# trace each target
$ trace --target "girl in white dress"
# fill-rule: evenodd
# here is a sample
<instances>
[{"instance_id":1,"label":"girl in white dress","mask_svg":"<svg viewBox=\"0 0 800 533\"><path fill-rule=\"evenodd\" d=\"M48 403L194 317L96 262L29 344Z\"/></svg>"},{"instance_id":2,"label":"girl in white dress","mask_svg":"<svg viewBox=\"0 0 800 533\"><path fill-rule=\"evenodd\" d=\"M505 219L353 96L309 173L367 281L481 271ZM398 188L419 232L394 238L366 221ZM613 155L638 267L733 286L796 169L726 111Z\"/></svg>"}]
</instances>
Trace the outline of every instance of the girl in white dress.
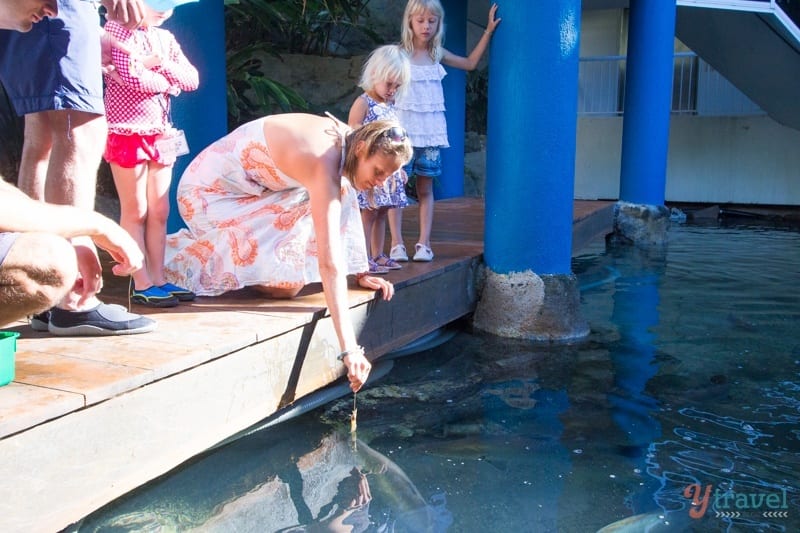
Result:
<instances>
[{"instance_id":1,"label":"girl in white dress","mask_svg":"<svg viewBox=\"0 0 800 533\"><path fill-rule=\"evenodd\" d=\"M401 45L409 55L411 66L411 82L405 95L398 99L396 106L400 121L407 130L414 147L414 156L405 169L408 176L414 176L419 207L420 233L415 248L414 261L431 261L434 257L430 241L434 209L433 180L442 174L440 149L449 146L446 127L444 94L441 81L446 73L441 64L468 71L474 70L486 49L493 33L502 19L495 18L497 4L493 4L489 11L486 30L468 57L457 56L443 47L444 10L439 0L409 0L405 9L401 32ZM408 260L404 247L392 250L391 257L397 260ZM401 216L399 209L392 209L389 215L391 224L392 218Z\"/></svg>"}]
</instances>

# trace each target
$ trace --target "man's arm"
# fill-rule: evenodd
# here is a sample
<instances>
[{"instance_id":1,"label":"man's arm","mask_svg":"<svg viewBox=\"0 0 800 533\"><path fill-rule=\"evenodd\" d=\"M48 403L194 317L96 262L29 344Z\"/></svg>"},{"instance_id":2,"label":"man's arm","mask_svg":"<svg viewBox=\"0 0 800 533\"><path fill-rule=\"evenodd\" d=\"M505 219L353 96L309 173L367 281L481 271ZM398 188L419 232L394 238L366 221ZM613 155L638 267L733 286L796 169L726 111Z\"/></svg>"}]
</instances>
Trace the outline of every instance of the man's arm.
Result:
<instances>
[{"instance_id":1,"label":"man's arm","mask_svg":"<svg viewBox=\"0 0 800 533\"><path fill-rule=\"evenodd\" d=\"M54 234L68 239L84 236L90 237L97 246L107 251L118 264L112 268L116 275L126 275L141 268L143 264L143 255L137 244L127 232L110 219L96 212L71 206L50 204L32 199L10 184L0 179L0 232L37 232Z\"/></svg>"},{"instance_id":2,"label":"man's arm","mask_svg":"<svg viewBox=\"0 0 800 533\"><path fill-rule=\"evenodd\" d=\"M81 236L90 236L102 233L101 223L97 218L102 216L94 212L70 206L50 204L31 199L14 186L4 181L0 181L0 231L11 232L39 232L56 234L66 238Z\"/></svg>"}]
</instances>

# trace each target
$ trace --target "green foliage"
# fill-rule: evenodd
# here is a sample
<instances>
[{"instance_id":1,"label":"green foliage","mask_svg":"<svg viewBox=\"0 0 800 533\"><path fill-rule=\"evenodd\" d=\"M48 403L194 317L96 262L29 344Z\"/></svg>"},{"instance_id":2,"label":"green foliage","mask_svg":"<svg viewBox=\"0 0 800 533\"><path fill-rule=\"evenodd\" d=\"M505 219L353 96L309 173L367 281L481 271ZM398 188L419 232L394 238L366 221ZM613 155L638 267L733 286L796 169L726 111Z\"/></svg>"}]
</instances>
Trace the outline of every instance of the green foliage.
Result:
<instances>
[{"instance_id":1,"label":"green foliage","mask_svg":"<svg viewBox=\"0 0 800 533\"><path fill-rule=\"evenodd\" d=\"M486 134L487 128L488 96L488 67L480 70L475 70L468 73L466 87L466 131L473 131L482 134Z\"/></svg>"},{"instance_id":2,"label":"green foliage","mask_svg":"<svg viewBox=\"0 0 800 533\"><path fill-rule=\"evenodd\" d=\"M227 87L227 99L230 128L253 119L279 110L284 112L306 110L308 105L304 98L292 89L266 77L263 71L263 57L269 53L268 47L259 43L254 43L237 50L229 48L226 57Z\"/></svg>"},{"instance_id":3,"label":"green foliage","mask_svg":"<svg viewBox=\"0 0 800 533\"><path fill-rule=\"evenodd\" d=\"M370 0L226 0L226 36L229 125L234 126L256 117L280 111L300 111L308 109L308 104L302 96L292 89L268 78L263 66L265 57L280 57L280 53L297 53L326 56L336 52L340 42L353 29L373 43L381 41L380 37L364 25L368 19L367 5Z\"/></svg>"},{"instance_id":4,"label":"green foliage","mask_svg":"<svg viewBox=\"0 0 800 533\"><path fill-rule=\"evenodd\" d=\"M227 26L230 44L240 44L248 42L269 42L274 49L283 52L326 56L337 53L338 43L353 29L379 43L383 40L366 26L368 15L367 5L370 0L226 0L228 17Z\"/></svg>"}]
</instances>

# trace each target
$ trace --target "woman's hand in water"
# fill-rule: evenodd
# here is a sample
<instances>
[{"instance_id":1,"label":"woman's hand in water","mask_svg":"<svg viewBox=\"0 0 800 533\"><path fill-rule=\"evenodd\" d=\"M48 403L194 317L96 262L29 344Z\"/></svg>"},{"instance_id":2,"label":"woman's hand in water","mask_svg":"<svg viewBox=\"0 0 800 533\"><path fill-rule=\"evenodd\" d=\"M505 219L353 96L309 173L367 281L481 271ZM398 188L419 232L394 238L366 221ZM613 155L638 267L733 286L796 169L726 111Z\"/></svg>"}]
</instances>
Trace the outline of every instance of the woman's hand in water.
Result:
<instances>
[{"instance_id":1,"label":"woman's hand in water","mask_svg":"<svg viewBox=\"0 0 800 533\"><path fill-rule=\"evenodd\" d=\"M360 349L348 351L342 360L348 370L347 376L352 390L356 392L362 387L367 380L371 369L371 363L366 359L363 348L359 347Z\"/></svg>"}]
</instances>

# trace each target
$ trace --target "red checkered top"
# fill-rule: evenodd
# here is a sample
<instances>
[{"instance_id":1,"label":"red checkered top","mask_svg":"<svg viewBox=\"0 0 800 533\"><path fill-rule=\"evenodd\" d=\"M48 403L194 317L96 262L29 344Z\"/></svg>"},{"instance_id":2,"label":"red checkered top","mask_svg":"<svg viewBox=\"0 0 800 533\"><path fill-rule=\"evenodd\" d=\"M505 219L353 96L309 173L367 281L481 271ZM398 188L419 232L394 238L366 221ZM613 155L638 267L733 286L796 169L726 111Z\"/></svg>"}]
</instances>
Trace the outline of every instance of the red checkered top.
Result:
<instances>
[{"instance_id":1,"label":"red checkered top","mask_svg":"<svg viewBox=\"0 0 800 533\"><path fill-rule=\"evenodd\" d=\"M187 59L173 35L167 30L151 27L129 30L110 20L105 26L105 31L120 44L111 48L111 57L114 68L111 74L106 74L105 103L109 132L126 135L133 134L150 135L164 132L170 125L170 96L175 96L182 91L189 91L197 89L199 82L198 70ZM147 69L148 57L157 54L162 58L159 65Z\"/></svg>"}]
</instances>

